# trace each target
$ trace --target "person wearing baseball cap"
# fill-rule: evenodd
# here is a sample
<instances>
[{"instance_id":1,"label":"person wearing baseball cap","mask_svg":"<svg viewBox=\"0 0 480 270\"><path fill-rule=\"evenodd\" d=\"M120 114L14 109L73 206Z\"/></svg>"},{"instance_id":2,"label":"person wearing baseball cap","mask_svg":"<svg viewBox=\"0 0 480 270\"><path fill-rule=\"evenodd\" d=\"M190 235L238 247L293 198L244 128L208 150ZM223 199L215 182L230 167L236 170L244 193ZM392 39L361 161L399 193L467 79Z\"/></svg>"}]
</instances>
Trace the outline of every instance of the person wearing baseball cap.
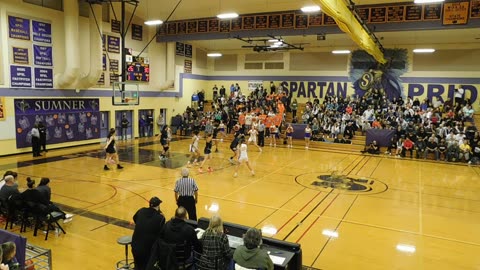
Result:
<instances>
[{"instance_id":1,"label":"person wearing baseball cap","mask_svg":"<svg viewBox=\"0 0 480 270\"><path fill-rule=\"evenodd\" d=\"M132 239L132 253L134 258L136 270L145 270L150 256L150 252L153 245L156 240L160 235L165 223L165 218L160 209L160 204L163 202L157 197L152 197L149 201L149 207L144 207L138 210L133 217L133 221L135 222L135 227Z\"/></svg>"}]
</instances>

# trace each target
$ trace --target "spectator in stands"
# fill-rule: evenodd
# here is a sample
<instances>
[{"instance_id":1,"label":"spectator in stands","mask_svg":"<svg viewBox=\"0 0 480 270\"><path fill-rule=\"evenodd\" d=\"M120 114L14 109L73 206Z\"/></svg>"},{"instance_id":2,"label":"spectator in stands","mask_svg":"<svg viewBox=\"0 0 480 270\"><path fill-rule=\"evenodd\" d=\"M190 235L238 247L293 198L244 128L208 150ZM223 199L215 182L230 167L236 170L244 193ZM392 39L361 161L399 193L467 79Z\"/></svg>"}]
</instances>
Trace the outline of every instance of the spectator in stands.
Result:
<instances>
[{"instance_id":1,"label":"spectator in stands","mask_svg":"<svg viewBox=\"0 0 480 270\"><path fill-rule=\"evenodd\" d=\"M464 90L461 85L459 88L454 90L454 92L455 106L462 105L463 103L464 94Z\"/></svg>"},{"instance_id":2,"label":"spectator in stands","mask_svg":"<svg viewBox=\"0 0 480 270\"><path fill-rule=\"evenodd\" d=\"M163 227L165 224L165 218L160 209L161 200L157 197L152 197L149 202L149 207L144 207L138 210L133 217L133 221L135 222L135 227L132 238L132 253L134 257L135 265L135 270L145 270L150 256L150 251L156 239L160 237Z\"/></svg>"},{"instance_id":3,"label":"spectator in stands","mask_svg":"<svg viewBox=\"0 0 480 270\"><path fill-rule=\"evenodd\" d=\"M220 97L225 97L225 94L226 90L224 86L225 85L222 85L219 91Z\"/></svg>"},{"instance_id":4,"label":"spectator in stands","mask_svg":"<svg viewBox=\"0 0 480 270\"><path fill-rule=\"evenodd\" d=\"M426 147L424 153L424 159L426 159L429 153L432 152L435 154L435 160L437 160L439 159L438 146L436 140L435 142L435 137L430 137L427 142L426 145Z\"/></svg>"},{"instance_id":5,"label":"spectator in stands","mask_svg":"<svg viewBox=\"0 0 480 270\"><path fill-rule=\"evenodd\" d=\"M447 160L447 144L445 139L443 137L438 145L438 149L439 159L443 161L443 160Z\"/></svg>"},{"instance_id":6,"label":"spectator in stands","mask_svg":"<svg viewBox=\"0 0 480 270\"><path fill-rule=\"evenodd\" d=\"M243 237L244 244L238 247L235 251L233 257L235 263L245 268L256 269L273 270L273 263L268 254L266 250L261 249L260 246L262 242L262 234L260 230L255 228L249 228Z\"/></svg>"},{"instance_id":7,"label":"spectator in stands","mask_svg":"<svg viewBox=\"0 0 480 270\"><path fill-rule=\"evenodd\" d=\"M426 147L426 143L425 142L422 138L418 138L415 143L416 157L417 159L423 157L424 157Z\"/></svg>"},{"instance_id":8,"label":"spectator in stands","mask_svg":"<svg viewBox=\"0 0 480 270\"><path fill-rule=\"evenodd\" d=\"M298 103L296 98L294 98L291 104L292 116L292 118L296 118L297 111L298 107Z\"/></svg>"},{"instance_id":9,"label":"spectator in stands","mask_svg":"<svg viewBox=\"0 0 480 270\"><path fill-rule=\"evenodd\" d=\"M464 140L462 144L461 143L459 147L460 149L459 158L459 162L463 158L465 162L469 162L471 154L472 154L472 149L469 144L468 140Z\"/></svg>"},{"instance_id":10,"label":"spectator in stands","mask_svg":"<svg viewBox=\"0 0 480 270\"><path fill-rule=\"evenodd\" d=\"M218 215L214 215L210 220L208 227L203 234L200 240L202 244L202 254L200 258L200 269L212 269L225 270L230 269L230 263L233 257L233 251L229 245L229 241L226 234L224 232L222 219Z\"/></svg>"},{"instance_id":11,"label":"spectator in stands","mask_svg":"<svg viewBox=\"0 0 480 270\"><path fill-rule=\"evenodd\" d=\"M197 237L196 233L193 227L186 223L187 215L187 211L184 207L180 206L175 210L175 216L165 224L163 231L162 229L161 237L164 241L170 244L175 244L177 248L183 245L184 247L184 252L177 253L177 260L180 257L186 261L178 261L176 262L180 264L186 262L191 262L193 258L192 257L192 249L200 253L202 252L202 247L201 243Z\"/></svg>"},{"instance_id":12,"label":"spectator in stands","mask_svg":"<svg viewBox=\"0 0 480 270\"><path fill-rule=\"evenodd\" d=\"M345 139L347 139L351 140L353 137L355 132L355 128L353 124L353 122L349 121L346 126L344 130L344 134L343 134Z\"/></svg>"},{"instance_id":13,"label":"spectator in stands","mask_svg":"<svg viewBox=\"0 0 480 270\"><path fill-rule=\"evenodd\" d=\"M380 148L377 143L376 140L373 140L365 149L363 152L368 152L370 154L380 154Z\"/></svg>"},{"instance_id":14,"label":"spectator in stands","mask_svg":"<svg viewBox=\"0 0 480 270\"><path fill-rule=\"evenodd\" d=\"M391 155L394 150L396 153L397 145L397 141L395 137L392 137L390 140L389 144L387 148L387 152L386 150L385 154L390 155Z\"/></svg>"},{"instance_id":15,"label":"spectator in stands","mask_svg":"<svg viewBox=\"0 0 480 270\"><path fill-rule=\"evenodd\" d=\"M406 138L403 142L401 157L405 157L406 156L406 152L409 151L410 153L410 158L414 157L413 156L413 154L414 142L409 138L411 137L406 137Z\"/></svg>"},{"instance_id":16,"label":"spectator in stands","mask_svg":"<svg viewBox=\"0 0 480 270\"><path fill-rule=\"evenodd\" d=\"M456 161L459 159L460 149L457 141L456 140L452 140L448 146L447 151L447 161L455 162Z\"/></svg>"}]
</instances>

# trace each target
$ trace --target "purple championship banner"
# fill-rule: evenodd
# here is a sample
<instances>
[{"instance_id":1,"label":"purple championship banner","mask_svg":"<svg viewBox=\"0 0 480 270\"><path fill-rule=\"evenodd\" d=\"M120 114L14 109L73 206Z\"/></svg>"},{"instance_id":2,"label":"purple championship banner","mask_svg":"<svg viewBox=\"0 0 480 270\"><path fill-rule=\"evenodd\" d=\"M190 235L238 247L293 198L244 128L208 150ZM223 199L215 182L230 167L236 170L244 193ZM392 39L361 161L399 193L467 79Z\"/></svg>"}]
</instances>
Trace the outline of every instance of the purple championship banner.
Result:
<instances>
[{"instance_id":1,"label":"purple championship banner","mask_svg":"<svg viewBox=\"0 0 480 270\"><path fill-rule=\"evenodd\" d=\"M53 66L53 58L52 47L48 46L43 46L33 44L34 60L34 64L40 66Z\"/></svg>"},{"instance_id":2,"label":"purple championship banner","mask_svg":"<svg viewBox=\"0 0 480 270\"><path fill-rule=\"evenodd\" d=\"M120 53L120 39L119 37L109 36L111 35L107 36L107 51L109 52L116 53Z\"/></svg>"},{"instance_id":3,"label":"purple championship banner","mask_svg":"<svg viewBox=\"0 0 480 270\"><path fill-rule=\"evenodd\" d=\"M32 20L33 41L37 42L48 43L52 43L52 35L51 24Z\"/></svg>"},{"instance_id":4,"label":"purple championship banner","mask_svg":"<svg viewBox=\"0 0 480 270\"><path fill-rule=\"evenodd\" d=\"M30 40L30 20L28 19L11 16L8 16L9 30L9 37L11 38L25 40Z\"/></svg>"},{"instance_id":5,"label":"purple championship banner","mask_svg":"<svg viewBox=\"0 0 480 270\"><path fill-rule=\"evenodd\" d=\"M31 146L31 130L36 123L42 122L45 126L47 130L46 138L47 144L54 144L77 141L96 139L100 137L100 122L99 99L14 99L15 111L16 135L16 142L17 148L25 148Z\"/></svg>"},{"instance_id":6,"label":"purple championship banner","mask_svg":"<svg viewBox=\"0 0 480 270\"><path fill-rule=\"evenodd\" d=\"M10 76L11 87L13 88L17 88L32 87L32 80L31 67L25 66L19 66L11 65L10 68Z\"/></svg>"},{"instance_id":7,"label":"purple championship banner","mask_svg":"<svg viewBox=\"0 0 480 270\"><path fill-rule=\"evenodd\" d=\"M13 53L13 62L16 64L23 64L28 65L29 63L29 61L28 48L26 48L12 47Z\"/></svg>"},{"instance_id":8,"label":"purple championship banner","mask_svg":"<svg viewBox=\"0 0 480 270\"><path fill-rule=\"evenodd\" d=\"M34 82L35 88L53 88L53 70L50 68L36 68L38 67L34 68Z\"/></svg>"}]
</instances>

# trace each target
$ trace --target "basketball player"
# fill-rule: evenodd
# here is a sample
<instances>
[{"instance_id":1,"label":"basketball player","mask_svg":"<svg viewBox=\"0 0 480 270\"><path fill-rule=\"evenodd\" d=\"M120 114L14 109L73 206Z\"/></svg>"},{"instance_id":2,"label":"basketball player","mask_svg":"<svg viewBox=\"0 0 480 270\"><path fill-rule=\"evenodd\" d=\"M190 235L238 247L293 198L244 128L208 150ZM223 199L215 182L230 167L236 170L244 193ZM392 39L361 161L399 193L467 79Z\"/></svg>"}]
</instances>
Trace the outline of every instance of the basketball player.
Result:
<instances>
[{"instance_id":1,"label":"basketball player","mask_svg":"<svg viewBox=\"0 0 480 270\"><path fill-rule=\"evenodd\" d=\"M257 140L258 132L252 125L252 127L248 132L250 136L249 135L248 143L249 145L252 141L253 142L255 146L259 149L259 152L262 152L262 149L259 145L258 147Z\"/></svg>"},{"instance_id":2,"label":"basketball player","mask_svg":"<svg viewBox=\"0 0 480 270\"><path fill-rule=\"evenodd\" d=\"M193 161L194 166L198 165L198 159L200 155L199 146L199 139L200 141L199 131L197 130L195 130L192 138L191 143L189 146L189 150L191 154L190 160L188 161L187 166L189 167Z\"/></svg>"},{"instance_id":3,"label":"basketball player","mask_svg":"<svg viewBox=\"0 0 480 270\"><path fill-rule=\"evenodd\" d=\"M104 148L106 152L105 164L104 165L104 170L110 170L108 166L108 164L110 160L114 160L117 165L117 169L121 169L124 167L119 164L119 160L115 145L115 128L111 128L107 137L107 142L105 147Z\"/></svg>"},{"instance_id":4,"label":"basketball player","mask_svg":"<svg viewBox=\"0 0 480 270\"><path fill-rule=\"evenodd\" d=\"M161 131L160 137L160 141L163 148L163 152L161 153L160 158L162 160L164 160L168 158L169 142L170 141L168 129L169 131L169 129L168 125L164 125Z\"/></svg>"},{"instance_id":5,"label":"basketball player","mask_svg":"<svg viewBox=\"0 0 480 270\"><path fill-rule=\"evenodd\" d=\"M206 136L206 144L204 150L204 158L199 168L199 173L203 173L203 167L206 161L211 159L212 154L213 139L213 135L209 133L207 133ZM212 172L213 170L209 165L208 168L208 172Z\"/></svg>"},{"instance_id":6,"label":"basketball player","mask_svg":"<svg viewBox=\"0 0 480 270\"><path fill-rule=\"evenodd\" d=\"M240 146L240 153L237 166L235 168L234 178L238 176L238 170L241 164L245 163L250 171L252 176L256 175L255 174L249 162L248 157L247 149L247 145L244 138L242 137L240 140L241 145Z\"/></svg>"}]
</instances>

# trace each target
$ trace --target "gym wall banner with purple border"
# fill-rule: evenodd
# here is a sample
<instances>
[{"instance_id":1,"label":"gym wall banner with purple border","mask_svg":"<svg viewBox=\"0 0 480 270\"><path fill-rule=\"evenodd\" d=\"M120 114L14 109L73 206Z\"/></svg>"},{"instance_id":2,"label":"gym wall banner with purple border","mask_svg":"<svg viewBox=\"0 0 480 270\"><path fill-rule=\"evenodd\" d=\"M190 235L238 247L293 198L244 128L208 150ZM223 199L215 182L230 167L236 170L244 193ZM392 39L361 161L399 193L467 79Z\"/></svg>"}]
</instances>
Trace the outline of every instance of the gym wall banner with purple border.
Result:
<instances>
[{"instance_id":1,"label":"gym wall banner with purple border","mask_svg":"<svg viewBox=\"0 0 480 270\"><path fill-rule=\"evenodd\" d=\"M99 99L14 99L16 131L16 142L17 148L25 148L31 146L31 129L37 123L42 122L47 129L46 139L48 144L54 144L77 141L96 139L100 137L100 121Z\"/></svg>"},{"instance_id":2,"label":"gym wall banner with purple border","mask_svg":"<svg viewBox=\"0 0 480 270\"><path fill-rule=\"evenodd\" d=\"M25 40L30 40L30 21L29 19L12 16L8 16L9 30L9 37L11 38Z\"/></svg>"}]
</instances>

